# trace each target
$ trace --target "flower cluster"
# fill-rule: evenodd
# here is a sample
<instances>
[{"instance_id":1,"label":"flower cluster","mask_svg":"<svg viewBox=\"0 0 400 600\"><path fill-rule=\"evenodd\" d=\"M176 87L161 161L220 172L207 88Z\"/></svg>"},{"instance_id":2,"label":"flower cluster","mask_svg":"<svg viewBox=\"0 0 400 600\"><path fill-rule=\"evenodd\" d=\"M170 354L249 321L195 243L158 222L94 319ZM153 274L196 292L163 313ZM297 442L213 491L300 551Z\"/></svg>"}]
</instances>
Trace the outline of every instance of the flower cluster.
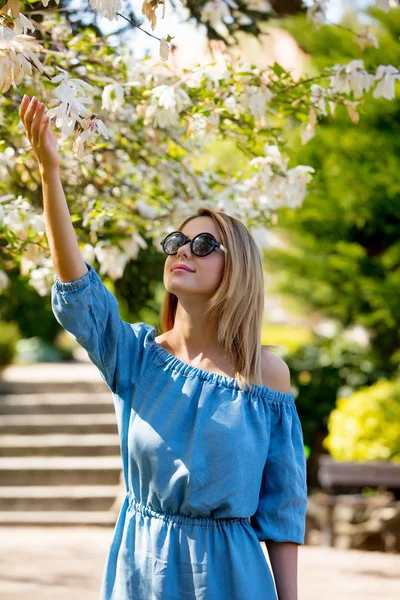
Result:
<instances>
[{"instance_id":1,"label":"flower cluster","mask_svg":"<svg viewBox=\"0 0 400 600\"><path fill-rule=\"evenodd\" d=\"M68 71L57 66L58 72L51 78L38 58L43 46L30 34L36 28L19 10L19 0L9 0L0 11L0 82L3 93L21 84L26 76L32 76L32 66L47 77L51 97L44 99L49 108L47 112L64 140L73 137L72 149L62 148L72 191L89 172L95 184L76 200L74 218L84 229L83 255L89 262L95 257L102 263L102 272L114 279L121 277L126 264L147 243L138 231L146 231L159 251L158 240L164 235L176 215L192 214L197 205L208 205L236 216L251 228L265 228L283 206L301 207L314 169L304 164L288 168L288 160L281 150L283 126L279 124L280 116L300 116L302 121L309 119L301 136L304 144L314 137L318 119L334 116L337 104L344 104L353 123L359 120L358 107L368 93L377 98L394 99L399 72L394 65L380 65L371 73L360 59L331 67L315 77L297 80L279 65L268 66L263 70L242 60L233 61L229 55L210 65L200 65L188 72L176 75L162 63L137 60L130 49L102 55L96 75L84 67L92 58L86 56L75 72L86 79L72 77ZM27 199L9 194L12 169L17 169L23 182L30 181L29 160L24 163L27 148L24 137L0 154L0 220L11 250L17 255L21 246L25 245L20 261L21 271L31 276L32 285L44 296L52 285L51 264L42 251L45 242L43 214L36 211ZM214 169L212 161L200 169L194 167L191 158L210 142L222 139L236 145L246 157L239 171ZM237 10L234 0L228 3L211 0L203 8L205 17L216 27L224 15ZM85 37L83 32L68 42L68 59L76 66L84 55ZM92 7L108 19L117 18L120 0L91 0ZM156 24L155 11L162 2L146 0L142 8L152 26ZM321 24L327 9L327 1L312 4L309 14ZM270 4L263 0L250 0L246 3L255 10L270 10ZM168 57L168 41L164 38L159 50L163 61ZM5 273L0 271L0 288L6 285ZM104 121L91 109L93 105L104 114ZM60 16L59 31L67 31ZM385 11L389 3L380 2Z\"/></svg>"}]
</instances>

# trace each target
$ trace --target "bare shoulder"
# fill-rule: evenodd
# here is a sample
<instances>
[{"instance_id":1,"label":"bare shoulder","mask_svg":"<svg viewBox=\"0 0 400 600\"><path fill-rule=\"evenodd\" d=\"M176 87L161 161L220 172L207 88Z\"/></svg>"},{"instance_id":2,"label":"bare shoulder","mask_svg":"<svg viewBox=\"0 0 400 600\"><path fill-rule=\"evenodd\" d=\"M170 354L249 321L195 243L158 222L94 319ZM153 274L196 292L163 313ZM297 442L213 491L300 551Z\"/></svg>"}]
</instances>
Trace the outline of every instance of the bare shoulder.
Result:
<instances>
[{"instance_id":1,"label":"bare shoulder","mask_svg":"<svg viewBox=\"0 0 400 600\"><path fill-rule=\"evenodd\" d=\"M286 393L291 392L290 383L290 371L286 362L280 357L274 354L264 346L262 346L262 373L263 385L281 392L285 392Z\"/></svg>"}]
</instances>

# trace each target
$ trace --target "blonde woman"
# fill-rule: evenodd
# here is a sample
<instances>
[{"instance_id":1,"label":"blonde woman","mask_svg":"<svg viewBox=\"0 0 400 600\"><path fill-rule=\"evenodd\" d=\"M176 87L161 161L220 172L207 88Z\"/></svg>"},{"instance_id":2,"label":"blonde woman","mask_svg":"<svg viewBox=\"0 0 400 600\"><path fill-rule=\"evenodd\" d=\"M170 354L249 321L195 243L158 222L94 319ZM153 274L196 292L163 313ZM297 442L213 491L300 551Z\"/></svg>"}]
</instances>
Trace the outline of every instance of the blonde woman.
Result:
<instances>
[{"instance_id":1,"label":"blonde woman","mask_svg":"<svg viewBox=\"0 0 400 600\"><path fill-rule=\"evenodd\" d=\"M306 468L302 430L290 384L290 372L285 362L260 343L264 301L263 273L259 251L250 233L240 221L223 213L203 207L160 242L166 257L163 276L166 292L161 312L161 335L148 322L127 323L120 319L116 298L106 289L94 267L82 259L62 189L52 133L42 122L42 109L25 100L21 107L21 117L38 159L41 172L48 238L56 274L52 291L52 309L57 320L85 348L112 393L118 426L126 493L120 509L104 571L100 595L101 600L277 600L297 600L297 549L304 542L307 501ZM273 574L269 568L259 541L266 542Z\"/></svg>"}]
</instances>

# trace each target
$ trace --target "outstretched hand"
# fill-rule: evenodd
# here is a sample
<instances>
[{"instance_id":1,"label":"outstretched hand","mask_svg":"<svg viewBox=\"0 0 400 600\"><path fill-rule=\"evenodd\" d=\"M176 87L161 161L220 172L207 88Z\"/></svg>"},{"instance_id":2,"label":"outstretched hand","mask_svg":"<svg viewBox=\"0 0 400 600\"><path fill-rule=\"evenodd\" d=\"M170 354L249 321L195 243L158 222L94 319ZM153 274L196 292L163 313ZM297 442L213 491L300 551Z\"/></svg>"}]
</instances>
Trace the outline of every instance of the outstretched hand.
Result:
<instances>
[{"instance_id":1,"label":"outstretched hand","mask_svg":"<svg viewBox=\"0 0 400 600\"><path fill-rule=\"evenodd\" d=\"M45 116L45 105L39 101L34 96L31 100L26 94L21 101L19 113L32 148L41 170L50 169L57 169L60 164L60 156L58 153L57 142L50 127L50 119Z\"/></svg>"}]
</instances>

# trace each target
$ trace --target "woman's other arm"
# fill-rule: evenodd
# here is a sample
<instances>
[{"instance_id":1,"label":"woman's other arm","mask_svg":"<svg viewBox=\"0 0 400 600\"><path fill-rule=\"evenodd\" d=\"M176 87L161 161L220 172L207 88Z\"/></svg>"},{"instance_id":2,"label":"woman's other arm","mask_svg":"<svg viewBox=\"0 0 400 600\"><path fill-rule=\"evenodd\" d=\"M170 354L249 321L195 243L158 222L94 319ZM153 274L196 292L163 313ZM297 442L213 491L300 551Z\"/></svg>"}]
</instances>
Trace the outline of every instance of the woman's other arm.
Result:
<instances>
[{"instance_id":1,"label":"woman's other arm","mask_svg":"<svg viewBox=\"0 0 400 600\"><path fill-rule=\"evenodd\" d=\"M273 573L278 596L278 600L297 600L298 596L297 568L298 558L298 544L294 542L277 542L271 539L265 541ZM263 351L262 371L263 383L265 385L286 393L291 391L290 380L290 371L288 365L279 357L267 351Z\"/></svg>"},{"instance_id":2,"label":"woman's other arm","mask_svg":"<svg viewBox=\"0 0 400 600\"><path fill-rule=\"evenodd\" d=\"M276 542L272 540L266 540L265 542L270 560L275 582L278 598L278 600L298 600L297 590L298 588L297 575L298 553L298 544L291 542Z\"/></svg>"}]
</instances>

